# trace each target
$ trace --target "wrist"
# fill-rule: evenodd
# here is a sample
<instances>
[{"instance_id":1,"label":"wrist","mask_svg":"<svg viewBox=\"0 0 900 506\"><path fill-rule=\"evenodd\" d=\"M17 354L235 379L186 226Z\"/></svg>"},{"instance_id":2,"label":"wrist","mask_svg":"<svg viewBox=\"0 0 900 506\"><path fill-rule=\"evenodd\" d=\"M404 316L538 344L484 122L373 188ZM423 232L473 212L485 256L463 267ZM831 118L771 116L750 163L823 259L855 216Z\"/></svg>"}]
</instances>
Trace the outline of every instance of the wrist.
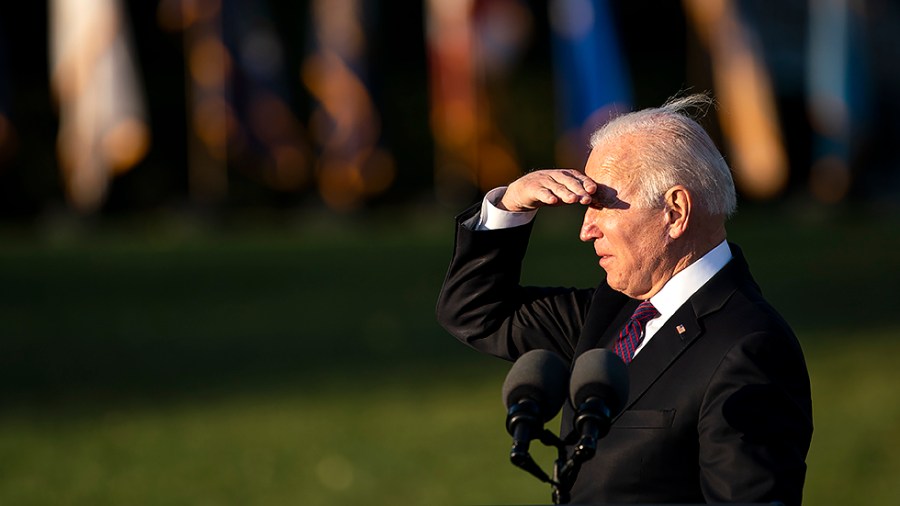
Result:
<instances>
[{"instance_id":1,"label":"wrist","mask_svg":"<svg viewBox=\"0 0 900 506\"><path fill-rule=\"evenodd\" d=\"M503 211L517 213L530 211L530 209L522 209L515 201L515 200L509 197L508 187L502 187L502 192L498 192L494 199L491 203L497 208Z\"/></svg>"},{"instance_id":2,"label":"wrist","mask_svg":"<svg viewBox=\"0 0 900 506\"><path fill-rule=\"evenodd\" d=\"M536 210L528 210L516 212L501 208L500 202L506 192L506 187L501 187L491 190L486 194L482 204L482 209L479 226L476 229L487 230L499 229L522 225L531 221L536 213Z\"/></svg>"}]
</instances>

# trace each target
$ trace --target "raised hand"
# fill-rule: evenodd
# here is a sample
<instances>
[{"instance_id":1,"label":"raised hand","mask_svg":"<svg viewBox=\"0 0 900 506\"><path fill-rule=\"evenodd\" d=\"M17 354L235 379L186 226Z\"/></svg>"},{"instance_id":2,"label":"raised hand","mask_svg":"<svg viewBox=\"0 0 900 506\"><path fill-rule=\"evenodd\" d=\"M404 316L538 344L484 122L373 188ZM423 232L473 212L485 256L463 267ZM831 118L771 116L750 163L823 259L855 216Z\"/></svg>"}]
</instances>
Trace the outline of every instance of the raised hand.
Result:
<instances>
[{"instance_id":1,"label":"raised hand","mask_svg":"<svg viewBox=\"0 0 900 506\"><path fill-rule=\"evenodd\" d=\"M592 196L597 190L598 186L594 181L582 172L574 169L544 169L528 173L511 183L497 206L508 211L519 212L532 210L546 206L568 205L577 203L587 205L592 202Z\"/></svg>"}]
</instances>

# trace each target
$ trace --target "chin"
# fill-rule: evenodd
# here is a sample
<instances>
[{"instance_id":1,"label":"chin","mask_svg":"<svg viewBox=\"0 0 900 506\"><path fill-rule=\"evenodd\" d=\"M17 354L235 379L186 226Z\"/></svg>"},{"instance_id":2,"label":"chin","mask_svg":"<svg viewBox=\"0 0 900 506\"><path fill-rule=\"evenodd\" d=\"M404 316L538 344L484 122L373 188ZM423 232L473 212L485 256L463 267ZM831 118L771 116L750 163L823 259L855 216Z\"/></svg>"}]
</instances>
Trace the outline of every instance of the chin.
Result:
<instances>
[{"instance_id":1,"label":"chin","mask_svg":"<svg viewBox=\"0 0 900 506\"><path fill-rule=\"evenodd\" d=\"M625 293L625 287L620 283L616 280L611 278L607 272L606 283L614 290L620 292Z\"/></svg>"}]
</instances>

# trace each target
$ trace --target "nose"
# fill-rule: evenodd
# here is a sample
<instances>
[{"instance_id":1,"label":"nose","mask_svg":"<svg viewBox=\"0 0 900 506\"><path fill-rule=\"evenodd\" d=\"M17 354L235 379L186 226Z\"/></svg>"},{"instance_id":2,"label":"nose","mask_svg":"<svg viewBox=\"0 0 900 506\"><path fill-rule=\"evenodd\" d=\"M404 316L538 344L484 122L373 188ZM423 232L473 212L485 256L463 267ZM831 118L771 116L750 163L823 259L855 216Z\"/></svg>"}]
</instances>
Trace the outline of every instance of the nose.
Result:
<instances>
[{"instance_id":1,"label":"nose","mask_svg":"<svg viewBox=\"0 0 900 506\"><path fill-rule=\"evenodd\" d=\"M603 234L599 225L599 218L597 210L589 207L585 212L582 227L581 226L579 237L582 242L589 242L602 237Z\"/></svg>"}]
</instances>

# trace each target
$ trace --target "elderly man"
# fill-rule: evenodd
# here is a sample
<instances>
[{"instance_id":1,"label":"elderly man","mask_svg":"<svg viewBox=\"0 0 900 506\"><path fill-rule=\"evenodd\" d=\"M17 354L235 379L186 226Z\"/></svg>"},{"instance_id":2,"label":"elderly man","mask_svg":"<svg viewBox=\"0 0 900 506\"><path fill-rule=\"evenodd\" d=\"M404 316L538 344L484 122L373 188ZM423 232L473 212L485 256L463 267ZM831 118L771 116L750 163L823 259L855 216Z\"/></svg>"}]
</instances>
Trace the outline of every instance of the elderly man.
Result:
<instances>
[{"instance_id":1,"label":"elderly man","mask_svg":"<svg viewBox=\"0 0 900 506\"><path fill-rule=\"evenodd\" d=\"M705 94L670 100L666 105L616 117L594 133L584 171L558 169L535 171L488 193L483 202L458 216L455 250L437 305L438 321L456 338L481 351L513 361L531 349L553 350L571 362L587 350L603 347L616 351L628 365L630 395L623 412L614 419L609 434L598 443L596 455L583 466L572 489L572 503L771 502L800 505L812 428L809 378L801 348L791 328L764 299L739 248L726 240L725 220L734 212L736 196L729 168L705 131L687 113L711 103ZM586 205L580 239L592 243L606 278L594 289L520 287L519 276L534 216L539 208L560 205ZM572 430L572 407L563 409L561 436ZM622 331L628 322L633 332Z\"/></svg>"}]
</instances>

